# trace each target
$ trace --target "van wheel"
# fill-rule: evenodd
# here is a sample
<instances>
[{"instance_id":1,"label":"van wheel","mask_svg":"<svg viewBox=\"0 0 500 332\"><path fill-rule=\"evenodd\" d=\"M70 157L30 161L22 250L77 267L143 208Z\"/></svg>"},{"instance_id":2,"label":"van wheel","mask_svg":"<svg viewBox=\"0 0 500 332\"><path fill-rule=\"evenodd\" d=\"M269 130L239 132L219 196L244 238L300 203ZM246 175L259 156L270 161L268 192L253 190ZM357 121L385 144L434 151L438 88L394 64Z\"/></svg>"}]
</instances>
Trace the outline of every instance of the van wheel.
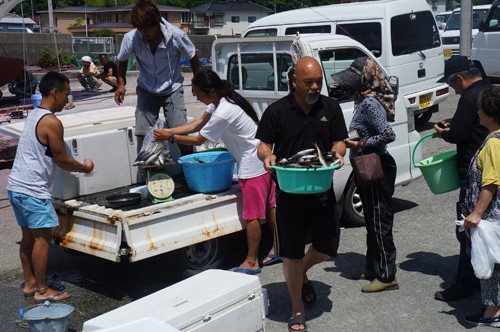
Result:
<instances>
[{"instance_id":1,"label":"van wheel","mask_svg":"<svg viewBox=\"0 0 500 332\"><path fill-rule=\"evenodd\" d=\"M344 196L343 205L343 209L342 220L347 226L354 227L361 227L365 225L365 223L363 211L363 207L360 196L357 192L357 188L354 182L355 181L351 181L347 190Z\"/></svg>"},{"instance_id":2,"label":"van wheel","mask_svg":"<svg viewBox=\"0 0 500 332\"><path fill-rule=\"evenodd\" d=\"M416 114L414 118L415 126L419 126L419 127L424 125L431 119L433 112L433 111L432 107L425 112L418 114Z\"/></svg>"},{"instance_id":3,"label":"van wheel","mask_svg":"<svg viewBox=\"0 0 500 332\"><path fill-rule=\"evenodd\" d=\"M209 269L215 269L220 268L223 264L225 259L225 255L228 251L227 248L227 241L225 236L194 244L184 248L171 252L169 256L170 266L175 269L176 274L183 278L187 278Z\"/></svg>"}]
</instances>

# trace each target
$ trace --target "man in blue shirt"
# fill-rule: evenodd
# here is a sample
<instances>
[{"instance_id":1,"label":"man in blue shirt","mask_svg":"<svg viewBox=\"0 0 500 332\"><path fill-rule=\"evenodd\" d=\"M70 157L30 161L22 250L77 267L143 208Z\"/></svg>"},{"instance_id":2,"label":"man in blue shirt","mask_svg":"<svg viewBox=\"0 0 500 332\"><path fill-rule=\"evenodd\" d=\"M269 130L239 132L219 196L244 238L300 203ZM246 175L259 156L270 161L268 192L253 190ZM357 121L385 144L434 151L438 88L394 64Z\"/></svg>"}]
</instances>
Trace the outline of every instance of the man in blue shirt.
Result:
<instances>
[{"instance_id":1,"label":"man in blue shirt","mask_svg":"<svg viewBox=\"0 0 500 332\"><path fill-rule=\"evenodd\" d=\"M160 107L163 108L167 127L176 127L187 123L187 113L184 102L182 85L184 80L181 70L181 61L182 57L189 59L194 76L199 72L199 60L195 47L185 33L162 18L158 9L150 0L139 0L132 10L132 24L135 28L124 36L120 51L117 57L118 75L118 86L114 97L118 105L122 103L126 92L125 85L128 58L134 53L140 73L136 90L137 94L136 121L135 133L138 139L138 148L142 148L142 142L149 127L153 126L158 118Z\"/></svg>"}]
</instances>

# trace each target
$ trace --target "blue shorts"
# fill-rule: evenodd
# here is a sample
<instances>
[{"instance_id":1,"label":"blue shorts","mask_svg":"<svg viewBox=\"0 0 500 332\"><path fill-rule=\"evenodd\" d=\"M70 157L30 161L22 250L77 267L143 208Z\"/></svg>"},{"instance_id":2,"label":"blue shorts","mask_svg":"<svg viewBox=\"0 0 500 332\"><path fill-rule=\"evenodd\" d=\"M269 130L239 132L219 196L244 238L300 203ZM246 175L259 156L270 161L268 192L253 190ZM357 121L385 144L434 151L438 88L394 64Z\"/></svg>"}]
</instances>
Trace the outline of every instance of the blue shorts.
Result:
<instances>
[{"instance_id":1,"label":"blue shorts","mask_svg":"<svg viewBox=\"0 0 500 332\"><path fill-rule=\"evenodd\" d=\"M14 211L18 225L22 227L27 227L31 229L48 228L52 228L58 226L58 217L52 204L51 199L41 199L15 192L8 191L8 197Z\"/></svg>"}]
</instances>

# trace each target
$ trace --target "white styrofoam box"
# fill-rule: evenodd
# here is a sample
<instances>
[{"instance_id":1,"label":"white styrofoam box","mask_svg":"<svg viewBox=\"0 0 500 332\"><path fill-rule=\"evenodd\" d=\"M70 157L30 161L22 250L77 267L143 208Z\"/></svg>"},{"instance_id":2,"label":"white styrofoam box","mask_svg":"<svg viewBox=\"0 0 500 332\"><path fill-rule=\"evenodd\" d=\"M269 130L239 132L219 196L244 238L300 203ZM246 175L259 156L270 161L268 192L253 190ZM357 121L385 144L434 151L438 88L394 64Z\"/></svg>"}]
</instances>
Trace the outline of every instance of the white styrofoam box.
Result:
<instances>
[{"instance_id":1,"label":"white styrofoam box","mask_svg":"<svg viewBox=\"0 0 500 332\"><path fill-rule=\"evenodd\" d=\"M135 332L139 331L146 332L179 332L181 331L164 322L148 317L139 319L109 328L97 330L100 332Z\"/></svg>"},{"instance_id":2,"label":"white styrofoam box","mask_svg":"<svg viewBox=\"0 0 500 332\"><path fill-rule=\"evenodd\" d=\"M119 106L121 107L116 107L91 111L60 115L57 116L62 122L64 129L64 137L65 139L81 135L105 131L121 128L126 128L135 124L135 107L129 106ZM25 122L21 121L19 122L13 122L0 127L0 132L4 133L15 138L19 138L23 131Z\"/></svg>"},{"instance_id":3,"label":"white styrofoam box","mask_svg":"<svg viewBox=\"0 0 500 332\"><path fill-rule=\"evenodd\" d=\"M146 317L165 322L181 331L209 332L218 331L265 331L265 317L264 298L261 285L258 277L222 270L207 270L190 278L97 317L83 323L83 332L98 331Z\"/></svg>"},{"instance_id":4,"label":"white styrofoam box","mask_svg":"<svg viewBox=\"0 0 500 332\"><path fill-rule=\"evenodd\" d=\"M124 128L72 137L65 140L67 154L76 160L83 163L85 159L92 159L94 163L95 167L92 173L84 175L76 176L67 171L58 168L56 172L51 191L53 197L65 200L79 196L86 195L131 185L131 181L129 155L126 136L126 129Z\"/></svg>"}]
</instances>

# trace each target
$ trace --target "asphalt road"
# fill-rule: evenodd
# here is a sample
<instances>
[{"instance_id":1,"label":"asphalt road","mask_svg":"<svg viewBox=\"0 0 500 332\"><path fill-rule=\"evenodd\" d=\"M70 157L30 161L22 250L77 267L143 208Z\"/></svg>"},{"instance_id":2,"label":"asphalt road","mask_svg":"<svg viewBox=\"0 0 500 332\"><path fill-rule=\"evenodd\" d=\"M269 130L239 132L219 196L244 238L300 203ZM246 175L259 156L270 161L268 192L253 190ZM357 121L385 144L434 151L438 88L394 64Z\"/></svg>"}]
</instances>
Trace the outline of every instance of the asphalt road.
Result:
<instances>
[{"instance_id":1,"label":"asphalt road","mask_svg":"<svg viewBox=\"0 0 500 332\"><path fill-rule=\"evenodd\" d=\"M437 196L432 194L422 178L404 187L397 187L394 197L396 208L394 236L398 252L397 257L399 290L372 294L361 293L360 289L367 282L351 280L350 275L363 267L365 247L365 228L343 228L338 256L313 268L309 274L318 294L318 300L314 308L306 310L309 331L458 331L473 328L463 320L466 314L477 311L480 305L480 294L476 293L474 297L450 303L439 302L433 299L433 294L447 285L453 279L458 256L458 245L454 233L455 202L458 196L458 190ZM72 255L53 245L50 256L49 279L63 283L73 296L67 303L75 307L75 313L70 324L70 331L80 331L84 321L166 287L179 280L172 271L175 267L166 255L134 263L123 262L115 263L92 257ZM19 288L23 277L17 253L20 234L6 197L5 182L9 169L0 167L0 221L2 229L0 235L0 331L22 331L16 324L19 308L31 305L31 301L24 299ZM270 304L266 325L267 331L286 331L286 322L290 312L289 298L280 263L279 264L264 268L259 277L262 285L267 288ZM75 95L76 111L83 110L83 103L89 103L94 109L106 107L112 94L103 94L80 99ZM452 91L449 98L433 116L431 122L451 117L458 99ZM441 140L433 139L423 144L425 157L453 148ZM189 114L196 117L204 108L192 97L190 88L186 86L185 95ZM433 129L430 124L419 130L422 135L430 133ZM126 97L126 103L134 103L133 93ZM237 261L227 263L227 268L235 267ZM79 86L72 84L75 94ZM242 325L240 331L246 331Z\"/></svg>"}]
</instances>

